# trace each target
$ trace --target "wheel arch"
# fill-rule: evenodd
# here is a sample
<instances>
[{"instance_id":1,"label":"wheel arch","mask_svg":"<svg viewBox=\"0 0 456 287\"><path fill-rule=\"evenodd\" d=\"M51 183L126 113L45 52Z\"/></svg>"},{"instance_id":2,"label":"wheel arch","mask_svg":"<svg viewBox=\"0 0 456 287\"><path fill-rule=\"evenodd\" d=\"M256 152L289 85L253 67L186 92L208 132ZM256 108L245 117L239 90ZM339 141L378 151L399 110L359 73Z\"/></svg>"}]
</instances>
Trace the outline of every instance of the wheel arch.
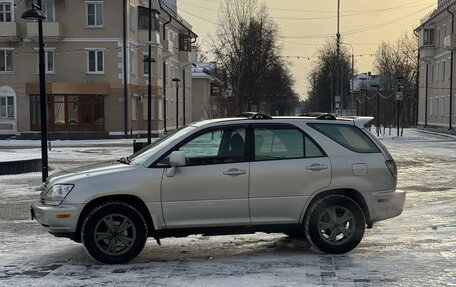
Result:
<instances>
[{"instance_id":1,"label":"wheel arch","mask_svg":"<svg viewBox=\"0 0 456 287\"><path fill-rule=\"evenodd\" d=\"M124 194L118 195L112 195L96 198L87 203L82 210L79 216L74 239L77 242L81 242L81 229L84 221L86 217L92 209L101 204L112 201L120 201L130 205L138 209L138 210L143 216L146 221L147 226L148 230L148 236L151 237L155 231L154 224L153 220L147 207L143 200L136 196Z\"/></svg>"},{"instance_id":2,"label":"wheel arch","mask_svg":"<svg viewBox=\"0 0 456 287\"><path fill-rule=\"evenodd\" d=\"M371 228L373 223L370 217L370 214L368 206L363 196L359 191L352 189L334 189L330 190L324 191L318 193L312 197L306 204L305 211L301 219L301 223L305 223L304 222L310 211L311 206L316 202L325 197L331 195L343 195L348 197L355 201L361 208L363 212L367 226L367 228Z\"/></svg>"}]
</instances>

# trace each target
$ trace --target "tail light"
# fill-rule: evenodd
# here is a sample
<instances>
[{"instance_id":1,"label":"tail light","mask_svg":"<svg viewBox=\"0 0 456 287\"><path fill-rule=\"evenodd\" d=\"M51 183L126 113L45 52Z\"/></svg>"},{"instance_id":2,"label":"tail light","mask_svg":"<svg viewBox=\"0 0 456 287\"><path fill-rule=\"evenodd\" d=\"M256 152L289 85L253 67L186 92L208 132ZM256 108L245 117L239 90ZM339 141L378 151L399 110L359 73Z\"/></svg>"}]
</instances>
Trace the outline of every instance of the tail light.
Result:
<instances>
[{"instance_id":1,"label":"tail light","mask_svg":"<svg viewBox=\"0 0 456 287\"><path fill-rule=\"evenodd\" d=\"M394 160L387 160L385 163L392 175L396 180L397 178L397 166Z\"/></svg>"}]
</instances>

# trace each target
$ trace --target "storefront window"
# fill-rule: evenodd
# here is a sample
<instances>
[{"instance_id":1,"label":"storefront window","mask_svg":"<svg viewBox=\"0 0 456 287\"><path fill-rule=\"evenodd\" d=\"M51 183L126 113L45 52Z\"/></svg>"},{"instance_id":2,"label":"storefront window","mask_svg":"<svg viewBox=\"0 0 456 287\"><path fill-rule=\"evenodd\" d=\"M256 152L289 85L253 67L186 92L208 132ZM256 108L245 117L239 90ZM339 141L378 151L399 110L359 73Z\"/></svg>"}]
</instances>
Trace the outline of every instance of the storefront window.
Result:
<instances>
[{"instance_id":1,"label":"storefront window","mask_svg":"<svg viewBox=\"0 0 456 287\"><path fill-rule=\"evenodd\" d=\"M50 108L48 109L49 131L104 131L104 97L95 95L48 95L48 105ZM32 130L40 130L40 101L38 95L32 95L30 100L31 106L31 118Z\"/></svg>"},{"instance_id":2,"label":"storefront window","mask_svg":"<svg viewBox=\"0 0 456 287\"><path fill-rule=\"evenodd\" d=\"M79 123L78 116L78 96L68 96L68 124L71 125L76 125Z\"/></svg>"},{"instance_id":3,"label":"storefront window","mask_svg":"<svg viewBox=\"0 0 456 287\"><path fill-rule=\"evenodd\" d=\"M65 124L65 100L64 96L54 96L53 99L54 112L53 123L56 124L62 125Z\"/></svg>"}]
</instances>

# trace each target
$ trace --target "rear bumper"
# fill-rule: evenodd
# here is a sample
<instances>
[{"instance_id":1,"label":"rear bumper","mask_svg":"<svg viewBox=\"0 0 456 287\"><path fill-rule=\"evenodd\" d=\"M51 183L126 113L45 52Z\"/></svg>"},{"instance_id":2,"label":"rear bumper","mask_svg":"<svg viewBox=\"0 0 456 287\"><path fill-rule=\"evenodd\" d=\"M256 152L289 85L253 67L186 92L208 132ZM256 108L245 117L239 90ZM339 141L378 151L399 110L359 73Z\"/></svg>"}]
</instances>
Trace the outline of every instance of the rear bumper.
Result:
<instances>
[{"instance_id":1,"label":"rear bumper","mask_svg":"<svg viewBox=\"0 0 456 287\"><path fill-rule=\"evenodd\" d=\"M81 205L66 205L52 206L44 205L40 202L36 202L31 205L31 213L32 219L34 218L42 225L49 228L49 232L58 234L59 233L73 233L76 231L77 223L81 208Z\"/></svg>"},{"instance_id":2,"label":"rear bumper","mask_svg":"<svg viewBox=\"0 0 456 287\"><path fill-rule=\"evenodd\" d=\"M367 203L369 207L370 217L372 222L375 222L395 217L401 214L403 210L405 202L406 195L405 191L401 190L389 190L385 191L382 191L365 194L365 198Z\"/></svg>"}]
</instances>

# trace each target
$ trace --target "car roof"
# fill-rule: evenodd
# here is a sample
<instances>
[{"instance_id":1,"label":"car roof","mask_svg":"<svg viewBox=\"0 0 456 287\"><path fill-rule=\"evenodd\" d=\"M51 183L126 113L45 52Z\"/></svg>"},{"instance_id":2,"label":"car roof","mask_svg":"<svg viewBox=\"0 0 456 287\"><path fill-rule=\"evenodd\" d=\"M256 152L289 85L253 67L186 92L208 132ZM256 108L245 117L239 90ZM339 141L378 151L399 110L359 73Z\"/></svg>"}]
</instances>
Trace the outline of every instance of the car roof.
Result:
<instances>
[{"instance_id":1,"label":"car roof","mask_svg":"<svg viewBox=\"0 0 456 287\"><path fill-rule=\"evenodd\" d=\"M200 127L208 125L231 122L236 122L243 123L241 122L254 123L266 123L270 122L274 123L281 122L297 121L301 122L303 121L307 122L324 123L332 123L353 125L357 126L361 128L368 124L374 117L337 117L337 118L330 114L320 114L320 116L274 116L272 117L267 115L256 113L244 113L237 117L221 118L205 120L198 122L192 123L191 125L196 127Z\"/></svg>"}]
</instances>

